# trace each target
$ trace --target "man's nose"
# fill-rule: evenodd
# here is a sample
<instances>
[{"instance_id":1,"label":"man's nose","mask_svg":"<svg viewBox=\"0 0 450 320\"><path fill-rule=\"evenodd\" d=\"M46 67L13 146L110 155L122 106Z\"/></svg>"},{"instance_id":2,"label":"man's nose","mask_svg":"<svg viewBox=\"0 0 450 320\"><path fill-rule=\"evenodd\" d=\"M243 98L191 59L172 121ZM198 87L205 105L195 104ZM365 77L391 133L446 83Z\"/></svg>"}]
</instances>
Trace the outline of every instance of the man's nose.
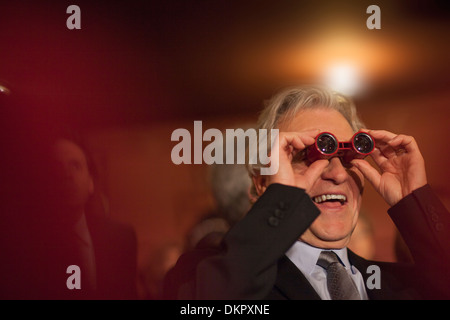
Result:
<instances>
[{"instance_id":1,"label":"man's nose","mask_svg":"<svg viewBox=\"0 0 450 320\"><path fill-rule=\"evenodd\" d=\"M348 174L345 168L342 163L340 158L336 157L335 157L331 159L330 158L328 166L324 169L324 170L321 177L323 180L329 180L336 184L340 184L346 181Z\"/></svg>"}]
</instances>

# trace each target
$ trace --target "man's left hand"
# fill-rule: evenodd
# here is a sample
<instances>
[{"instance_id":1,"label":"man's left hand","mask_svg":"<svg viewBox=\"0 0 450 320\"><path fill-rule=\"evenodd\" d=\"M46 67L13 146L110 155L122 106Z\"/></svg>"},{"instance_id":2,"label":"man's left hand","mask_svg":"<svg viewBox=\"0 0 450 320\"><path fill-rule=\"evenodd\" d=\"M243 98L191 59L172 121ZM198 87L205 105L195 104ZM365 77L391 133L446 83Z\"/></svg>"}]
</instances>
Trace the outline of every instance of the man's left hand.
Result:
<instances>
[{"instance_id":1,"label":"man's left hand","mask_svg":"<svg viewBox=\"0 0 450 320\"><path fill-rule=\"evenodd\" d=\"M352 164L361 171L366 178L380 194L390 206L394 205L417 188L424 186L427 182L424 159L421 154L416 141L412 136L402 135L398 135L388 131L382 130L363 130L370 134L375 140L376 149L372 152L371 157L379 168L379 171L366 161L361 159L356 159L352 160Z\"/></svg>"}]
</instances>

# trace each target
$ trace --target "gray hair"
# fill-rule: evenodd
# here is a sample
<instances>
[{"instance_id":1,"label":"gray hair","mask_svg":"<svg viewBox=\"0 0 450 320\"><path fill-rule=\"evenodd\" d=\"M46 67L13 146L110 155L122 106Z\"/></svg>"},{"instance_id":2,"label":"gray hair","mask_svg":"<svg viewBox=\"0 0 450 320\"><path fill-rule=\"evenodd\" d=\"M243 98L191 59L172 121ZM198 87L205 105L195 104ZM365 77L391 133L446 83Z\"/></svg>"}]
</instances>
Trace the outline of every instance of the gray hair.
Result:
<instances>
[{"instance_id":1,"label":"gray hair","mask_svg":"<svg viewBox=\"0 0 450 320\"><path fill-rule=\"evenodd\" d=\"M265 102L265 107L262 111L258 120L256 129L266 129L268 133L272 129L278 129L279 125L286 120L293 119L297 113L303 110L319 108L333 109L341 113L351 126L355 133L364 126L357 114L356 108L353 102L350 98L345 96L326 87L325 86L299 86L289 87L281 91ZM255 176L261 167L260 163L253 164L247 162L247 169L251 177Z\"/></svg>"}]
</instances>

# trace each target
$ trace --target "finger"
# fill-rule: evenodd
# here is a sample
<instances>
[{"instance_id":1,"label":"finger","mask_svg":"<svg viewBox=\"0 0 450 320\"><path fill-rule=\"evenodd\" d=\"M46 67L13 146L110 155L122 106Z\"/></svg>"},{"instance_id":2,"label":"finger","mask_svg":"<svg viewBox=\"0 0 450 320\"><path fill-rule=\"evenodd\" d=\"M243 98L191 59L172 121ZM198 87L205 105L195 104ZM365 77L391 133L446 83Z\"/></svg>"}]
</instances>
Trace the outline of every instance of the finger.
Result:
<instances>
[{"instance_id":1,"label":"finger","mask_svg":"<svg viewBox=\"0 0 450 320\"><path fill-rule=\"evenodd\" d=\"M328 160L322 159L313 162L304 173L304 177L310 182L310 186L312 186L319 178L322 174L324 169L328 166L329 162Z\"/></svg>"},{"instance_id":2,"label":"finger","mask_svg":"<svg viewBox=\"0 0 450 320\"><path fill-rule=\"evenodd\" d=\"M383 155L387 158L391 158L395 156L396 154L395 150L387 143L390 141L397 136L397 135L391 132L384 130L371 130L363 128L360 131L366 132L370 134L373 138L375 141L375 148L380 150Z\"/></svg>"},{"instance_id":3,"label":"finger","mask_svg":"<svg viewBox=\"0 0 450 320\"><path fill-rule=\"evenodd\" d=\"M401 148L403 148L408 152L410 153L419 151L417 143L413 137L411 136L402 135L398 135L390 141L388 143L390 146L397 150Z\"/></svg>"},{"instance_id":4,"label":"finger","mask_svg":"<svg viewBox=\"0 0 450 320\"><path fill-rule=\"evenodd\" d=\"M383 142L384 143L378 143L376 147L384 157L388 158L388 159L393 157L396 156L396 152L394 148L388 144Z\"/></svg>"},{"instance_id":5,"label":"finger","mask_svg":"<svg viewBox=\"0 0 450 320\"><path fill-rule=\"evenodd\" d=\"M316 129L318 130L313 130L302 132L286 132L280 133L281 146L284 148L288 146L288 145L292 145L292 147L298 150L303 150L307 145L311 145L315 143L315 138L320 130Z\"/></svg>"},{"instance_id":6,"label":"finger","mask_svg":"<svg viewBox=\"0 0 450 320\"><path fill-rule=\"evenodd\" d=\"M307 145L313 144L315 141L315 139L320 132L320 129L314 129L305 131L297 132L293 132L294 136L295 135Z\"/></svg>"},{"instance_id":7,"label":"finger","mask_svg":"<svg viewBox=\"0 0 450 320\"><path fill-rule=\"evenodd\" d=\"M284 132L279 134L279 140L278 138L274 145L271 153L275 159L280 159L280 162L289 161L289 162L302 150L306 148L306 144L310 144L314 143L313 133L308 133L303 138L299 133L293 132Z\"/></svg>"},{"instance_id":8,"label":"finger","mask_svg":"<svg viewBox=\"0 0 450 320\"><path fill-rule=\"evenodd\" d=\"M368 133L376 140L386 142L386 143L394 138L397 134L384 130L368 130Z\"/></svg>"},{"instance_id":9,"label":"finger","mask_svg":"<svg viewBox=\"0 0 450 320\"><path fill-rule=\"evenodd\" d=\"M304 149L305 148L305 144L304 143L299 137L294 134L290 134L288 135L284 135L281 137L280 146L280 150L283 150L283 154L285 154L289 156L290 157L294 157L297 152Z\"/></svg>"},{"instance_id":10,"label":"finger","mask_svg":"<svg viewBox=\"0 0 450 320\"><path fill-rule=\"evenodd\" d=\"M358 169L359 169L364 176L373 186L377 191L379 188L381 177L380 173L371 165L366 161L361 159L355 159L350 162Z\"/></svg>"},{"instance_id":11,"label":"finger","mask_svg":"<svg viewBox=\"0 0 450 320\"><path fill-rule=\"evenodd\" d=\"M329 162L329 161L324 159L320 159L315 161L310 165L306 171L306 173L309 177L317 179L322 173L324 169L328 166Z\"/></svg>"},{"instance_id":12,"label":"finger","mask_svg":"<svg viewBox=\"0 0 450 320\"><path fill-rule=\"evenodd\" d=\"M382 167L384 162L389 160L381 151L379 148L376 148L370 155L370 156L374 161L377 166L381 168Z\"/></svg>"},{"instance_id":13,"label":"finger","mask_svg":"<svg viewBox=\"0 0 450 320\"><path fill-rule=\"evenodd\" d=\"M374 138L376 147L380 149L384 155L388 158L395 156L395 151L388 143L397 136L397 134L384 130L369 130L368 133Z\"/></svg>"}]
</instances>

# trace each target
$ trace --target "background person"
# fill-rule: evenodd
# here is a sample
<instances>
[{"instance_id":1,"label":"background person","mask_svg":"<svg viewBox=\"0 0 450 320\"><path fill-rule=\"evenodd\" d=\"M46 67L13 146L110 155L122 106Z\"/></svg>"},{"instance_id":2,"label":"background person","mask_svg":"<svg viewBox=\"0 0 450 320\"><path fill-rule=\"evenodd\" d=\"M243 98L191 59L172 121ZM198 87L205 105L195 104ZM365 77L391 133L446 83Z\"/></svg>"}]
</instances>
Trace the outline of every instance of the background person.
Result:
<instances>
[{"instance_id":1,"label":"background person","mask_svg":"<svg viewBox=\"0 0 450 320\"><path fill-rule=\"evenodd\" d=\"M95 186L95 172L92 160L76 135L49 131L48 134L37 139L40 143L35 148L35 156L28 159L28 165L35 174L22 182L28 192L22 196L25 204L14 212L15 229L18 235L10 235L7 241L8 255L3 266L8 272L7 283L1 294L7 299L133 299L137 298L136 287L137 244L135 232L131 227L115 221L102 212L86 211L87 205L94 194ZM66 272L71 264L80 267L80 289L68 289L67 280L73 274Z\"/></svg>"}]
</instances>

